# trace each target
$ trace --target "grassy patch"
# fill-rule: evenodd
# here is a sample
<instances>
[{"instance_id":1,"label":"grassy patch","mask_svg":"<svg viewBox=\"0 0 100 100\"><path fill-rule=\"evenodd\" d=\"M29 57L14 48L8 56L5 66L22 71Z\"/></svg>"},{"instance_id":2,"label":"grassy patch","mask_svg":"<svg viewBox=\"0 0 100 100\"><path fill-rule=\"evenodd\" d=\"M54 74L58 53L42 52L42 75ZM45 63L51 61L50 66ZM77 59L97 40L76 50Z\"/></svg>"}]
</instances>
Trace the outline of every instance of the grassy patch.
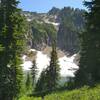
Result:
<instances>
[{"instance_id":1,"label":"grassy patch","mask_svg":"<svg viewBox=\"0 0 100 100\"><path fill-rule=\"evenodd\" d=\"M49 95L48 94L45 98L45 100L100 100L100 85L95 86L97 87L92 88L86 87L86 86L80 89L78 89L71 91L65 91L53 93ZM23 97L19 100L41 100L41 98L29 97L25 97L27 96Z\"/></svg>"}]
</instances>

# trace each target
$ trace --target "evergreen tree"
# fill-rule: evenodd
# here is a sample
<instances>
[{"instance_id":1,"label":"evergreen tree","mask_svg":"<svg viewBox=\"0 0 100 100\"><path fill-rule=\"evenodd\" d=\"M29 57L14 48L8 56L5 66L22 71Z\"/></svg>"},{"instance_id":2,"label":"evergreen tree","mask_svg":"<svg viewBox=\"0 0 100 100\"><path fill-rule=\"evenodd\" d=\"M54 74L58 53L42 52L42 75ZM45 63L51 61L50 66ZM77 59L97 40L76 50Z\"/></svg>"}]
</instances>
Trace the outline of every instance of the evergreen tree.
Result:
<instances>
[{"instance_id":1,"label":"evergreen tree","mask_svg":"<svg viewBox=\"0 0 100 100\"><path fill-rule=\"evenodd\" d=\"M46 95L48 91L47 92L46 81L46 70L44 68L40 76L40 77L37 82L36 84L35 91L34 91L37 97L38 96L42 96L40 97L44 100L44 96Z\"/></svg>"},{"instance_id":2,"label":"evergreen tree","mask_svg":"<svg viewBox=\"0 0 100 100\"><path fill-rule=\"evenodd\" d=\"M60 73L60 68L58 62L57 52L55 44L55 41L52 46L51 58L50 65L47 67L46 72L47 70L46 75L47 73L46 78L47 76L46 80L47 84L46 82L47 88L47 90L52 91L56 89L58 85L59 75L60 77L59 71Z\"/></svg>"},{"instance_id":3,"label":"evergreen tree","mask_svg":"<svg viewBox=\"0 0 100 100\"><path fill-rule=\"evenodd\" d=\"M30 88L31 82L30 73L28 71L26 79L26 89L29 90Z\"/></svg>"},{"instance_id":4,"label":"evergreen tree","mask_svg":"<svg viewBox=\"0 0 100 100\"><path fill-rule=\"evenodd\" d=\"M18 97L18 93L20 92L22 76L22 69L20 65L22 63L20 57L21 59L21 52L23 49L24 43L23 36L25 35L21 34L24 32L24 20L20 13L20 10L16 8L19 2L15 0L1 0L0 9L0 100L12 100L16 97Z\"/></svg>"},{"instance_id":5,"label":"evergreen tree","mask_svg":"<svg viewBox=\"0 0 100 100\"><path fill-rule=\"evenodd\" d=\"M81 47L80 56L81 54L79 66L80 68L76 73L75 83L78 85L82 85L81 86L85 84L92 85L95 83L100 81L100 19L99 21L100 15L100 1L98 0L92 0L89 2L85 2L85 4L89 10L90 11L86 12L86 17L85 15L86 21L86 32L85 32L80 35L81 37Z\"/></svg>"},{"instance_id":6,"label":"evergreen tree","mask_svg":"<svg viewBox=\"0 0 100 100\"><path fill-rule=\"evenodd\" d=\"M59 77L60 79L60 74L59 73L60 69L58 63L57 51L56 50L55 44L53 44L52 47L51 58L50 65L44 70L42 72L39 79L38 80L35 88L35 92L37 96L41 96L43 100L44 100L44 96L48 94L49 93L50 93L56 89L57 89L58 83Z\"/></svg>"},{"instance_id":7,"label":"evergreen tree","mask_svg":"<svg viewBox=\"0 0 100 100\"><path fill-rule=\"evenodd\" d=\"M36 82L36 77L38 70L37 72L37 67L35 59L33 62L33 67L32 65L31 72L32 80L32 84L33 90Z\"/></svg>"}]
</instances>

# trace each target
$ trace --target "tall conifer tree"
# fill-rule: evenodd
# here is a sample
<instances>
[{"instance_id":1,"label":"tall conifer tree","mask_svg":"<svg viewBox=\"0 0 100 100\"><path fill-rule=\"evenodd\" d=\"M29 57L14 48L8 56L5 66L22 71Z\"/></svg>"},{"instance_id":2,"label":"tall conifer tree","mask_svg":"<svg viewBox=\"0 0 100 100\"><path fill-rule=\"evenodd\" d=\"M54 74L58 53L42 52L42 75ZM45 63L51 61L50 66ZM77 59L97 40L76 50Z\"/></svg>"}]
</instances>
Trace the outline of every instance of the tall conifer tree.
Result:
<instances>
[{"instance_id":1,"label":"tall conifer tree","mask_svg":"<svg viewBox=\"0 0 100 100\"><path fill-rule=\"evenodd\" d=\"M12 100L16 97L17 97L21 87L22 71L20 64L21 64L21 52L23 49L24 39L23 41L24 25L24 20L20 13L20 10L16 8L19 2L15 0L1 0L0 9L0 100Z\"/></svg>"},{"instance_id":2,"label":"tall conifer tree","mask_svg":"<svg viewBox=\"0 0 100 100\"><path fill-rule=\"evenodd\" d=\"M26 89L26 90L28 94L31 88L31 81L30 72L27 72L26 83L25 81Z\"/></svg>"},{"instance_id":3,"label":"tall conifer tree","mask_svg":"<svg viewBox=\"0 0 100 100\"><path fill-rule=\"evenodd\" d=\"M41 74L39 79L38 80L36 84L35 91L37 95L42 97L43 100L44 100L44 96L47 95L47 94L52 92L53 91L57 89L58 83L60 77L60 73L58 72L60 72L60 68L58 62L57 52L55 42L54 42L52 46L51 59L50 64L47 68L43 70Z\"/></svg>"},{"instance_id":4,"label":"tall conifer tree","mask_svg":"<svg viewBox=\"0 0 100 100\"><path fill-rule=\"evenodd\" d=\"M85 85L83 84L93 85L95 83L100 81L100 19L99 21L100 15L100 0L92 0L89 2L85 2L85 6L87 6L88 10L88 12L86 12L86 17L85 15L86 21L86 32L85 32L80 35L81 37L81 44L80 61L79 66L80 68L76 73L75 83L79 85Z\"/></svg>"},{"instance_id":5,"label":"tall conifer tree","mask_svg":"<svg viewBox=\"0 0 100 100\"><path fill-rule=\"evenodd\" d=\"M52 91L56 89L58 85L58 81L60 77L60 67L58 63L59 63L58 60L57 52L56 48L56 44L55 41L52 45L51 59L50 64L47 68L46 71L47 76L46 74L47 79L46 77L47 83L46 82L47 85L47 90Z\"/></svg>"},{"instance_id":6,"label":"tall conifer tree","mask_svg":"<svg viewBox=\"0 0 100 100\"><path fill-rule=\"evenodd\" d=\"M36 82L36 76L38 71L35 59L33 62L33 64L31 70L32 82L32 86L34 91L34 87Z\"/></svg>"},{"instance_id":7,"label":"tall conifer tree","mask_svg":"<svg viewBox=\"0 0 100 100\"><path fill-rule=\"evenodd\" d=\"M44 100L45 95L48 93L46 85L47 81L46 83L47 79L46 81L46 70L44 68L43 71L42 71L40 76L36 84L35 90L36 96L40 96L42 99L43 100Z\"/></svg>"}]
</instances>

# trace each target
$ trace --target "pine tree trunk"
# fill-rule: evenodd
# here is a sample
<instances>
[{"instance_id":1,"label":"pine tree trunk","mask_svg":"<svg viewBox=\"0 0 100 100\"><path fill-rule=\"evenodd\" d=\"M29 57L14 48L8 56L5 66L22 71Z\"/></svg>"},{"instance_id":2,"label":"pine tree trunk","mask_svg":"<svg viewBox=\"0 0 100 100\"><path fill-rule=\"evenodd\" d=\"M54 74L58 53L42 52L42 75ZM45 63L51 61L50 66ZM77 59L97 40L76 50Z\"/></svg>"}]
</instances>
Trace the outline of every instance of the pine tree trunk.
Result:
<instances>
[{"instance_id":1,"label":"pine tree trunk","mask_svg":"<svg viewBox=\"0 0 100 100\"><path fill-rule=\"evenodd\" d=\"M44 96L42 96L42 100L44 100Z\"/></svg>"}]
</instances>

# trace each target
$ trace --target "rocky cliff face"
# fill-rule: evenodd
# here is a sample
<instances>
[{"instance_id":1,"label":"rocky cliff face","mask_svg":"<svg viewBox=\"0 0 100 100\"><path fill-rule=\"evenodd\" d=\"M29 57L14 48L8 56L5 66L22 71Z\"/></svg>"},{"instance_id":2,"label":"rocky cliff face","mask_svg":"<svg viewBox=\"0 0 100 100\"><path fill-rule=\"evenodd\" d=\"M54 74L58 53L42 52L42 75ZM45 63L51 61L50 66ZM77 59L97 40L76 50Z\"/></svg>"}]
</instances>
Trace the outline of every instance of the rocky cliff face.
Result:
<instances>
[{"instance_id":1,"label":"rocky cliff face","mask_svg":"<svg viewBox=\"0 0 100 100\"><path fill-rule=\"evenodd\" d=\"M25 17L27 18L29 30L28 29L29 36L28 40L28 44L32 47L38 50L42 49L40 48L45 48L46 45L51 45L53 39L57 40L57 44L58 48L63 50L69 53L69 54L73 54L79 51L79 47L78 34L79 33L83 30L84 22L83 15L84 11L78 9L74 9L69 7L66 7L62 9L60 9L53 7L48 13L44 13L28 12L22 12Z\"/></svg>"},{"instance_id":2,"label":"rocky cliff face","mask_svg":"<svg viewBox=\"0 0 100 100\"><path fill-rule=\"evenodd\" d=\"M73 54L78 52L79 51L79 47L78 36L76 32L74 32L68 28L62 25L61 25L58 32L57 40L57 44L60 49L66 51L70 54Z\"/></svg>"},{"instance_id":3,"label":"rocky cliff face","mask_svg":"<svg viewBox=\"0 0 100 100\"><path fill-rule=\"evenodd\" d=\"M83 31L84 23L83 15L84 11L78 9L74 9L67 7L66 7L62 9L58 17L60 22L59 30L57 34L57 43L59 48L66 51L70 54L73 54L78 52L79 50L79 43L78 34Z\"/></svg>"}]
</instances>

